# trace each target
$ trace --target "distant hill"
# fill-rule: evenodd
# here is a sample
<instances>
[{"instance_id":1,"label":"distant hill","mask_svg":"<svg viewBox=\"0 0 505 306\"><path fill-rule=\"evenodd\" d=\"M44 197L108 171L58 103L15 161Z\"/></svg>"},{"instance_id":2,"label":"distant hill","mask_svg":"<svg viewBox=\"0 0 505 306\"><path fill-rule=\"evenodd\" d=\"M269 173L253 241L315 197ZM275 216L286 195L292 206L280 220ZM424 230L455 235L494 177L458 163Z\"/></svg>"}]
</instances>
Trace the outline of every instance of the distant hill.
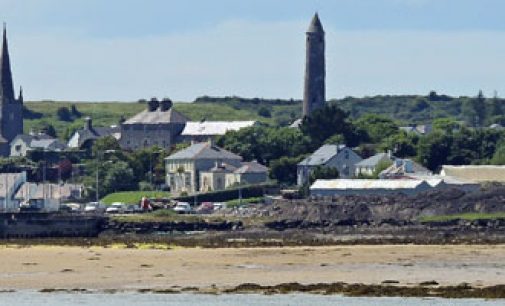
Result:
<instances>
[{"instance_id":1,"label":"distant hill","mask_svg":"<svg viewBox=\"0 0 505 306\"><path fill-rule=\"evenodd\" d=\"M427 96L410 95L392 96L379 96L359 98L350 97L331 101L350 113L351 117L356 118L366 113L383 114L397 120L400 124L421 123L430 122L433 118L450 117L466 122L471 125L477 124L486 125L497 122L505 125L505 99L479 97L453 97L437 94L433 92ZM80 102L76 103L68 102L36 101L25 103L25 131L29 132L32 127L36 130L47 124L52 124L61 139L68 137L74 130L83 126L85 117L89 116L93 118L93 124L97 126L106 126L116 124L120 121L121 117L128 118L141 111L146 107L144 103L134 102ZM301 116L301 100L293 100L229 97L214 97L204 96L198 98L192 103L175 103L173 107L193 120L256 120L273 125L287 125ZM58 115L58 109L63 108L71 109L73 104L77 110L80 116L71 116L70 120L64 121Z\"/></svg>"}]
</instances>

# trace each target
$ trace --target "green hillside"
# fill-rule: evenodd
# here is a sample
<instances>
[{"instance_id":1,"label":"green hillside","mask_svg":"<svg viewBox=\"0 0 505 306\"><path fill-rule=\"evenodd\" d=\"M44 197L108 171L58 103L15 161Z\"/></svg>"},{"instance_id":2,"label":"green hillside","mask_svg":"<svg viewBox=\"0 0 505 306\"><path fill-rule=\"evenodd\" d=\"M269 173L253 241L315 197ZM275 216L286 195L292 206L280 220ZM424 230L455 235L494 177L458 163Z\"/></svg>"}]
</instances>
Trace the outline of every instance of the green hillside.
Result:
<instances>
[{"instance_id":1,"label":"green hillside","mask_svg":"<svg viewBox=\"0 0 505 306\"><path fill-rule=\"evenodd\" d=\"M505 99L495 98L486 98L481 95L474 97L453 97L432 93L426 96L405 95L401 96L379 96L359 98L350 97L337 100L331 100L330 103L335 103L344 110L349 112L352 118L357 118L366 113L383 114L397 120L400 124L423 123L429 122L436 118L449 117L465 122L469 125L488 125L494 123L505 125ZM26 108L25 117L25 131L27 132L32 128L38 130L45 125L50 124L54 127L59 137L65 139L74 130L83 126L84 117L89 116L93 118L94 126L106 126L118 123L122 116L128 118L141 111L145 108L145 104L136 102L62 102L38 101L25 103ZM192 103L175 103L174 108L193 120L257 120L267 124L286 126L301 116L301 100L263 99L256 98L250 99L235 97L209 97L205 96L197 99ZM62 121L57 115L58 109L64 107L70 109L73 104L81 116L74 116L67 121Z\"/></svg>"},{"instance_id":2,"label":"green hillside","mask_svg":"<svg viewBox=\"0 0 505 306\"><path fill-rule=\"evenodd\" d=\"M48 124L52 125L55 129L59 138L65 139L76 129L84 126L84 118L88 116L93 118L93 125L98 126L106 126L117 124L123 115L127 119L146 108L145 104L133 102L106 102L102 103L94 102L79 102L75 103L65 102L35 101L25 103L28 112L25 112L24 128L26 133L32 129L39 130ZM229 105L222 103L175 103L175 109L188 117L192 120L198 121L203 119L212 120L257 120L266 123L274 124L274 119L260 116L253 109L236 109ZM62 107L70 108L73 104L81 115L80 117L74 117L69 121L63 121L58 118L57 113L58 109Z\"/></svg>"}]
</instances>

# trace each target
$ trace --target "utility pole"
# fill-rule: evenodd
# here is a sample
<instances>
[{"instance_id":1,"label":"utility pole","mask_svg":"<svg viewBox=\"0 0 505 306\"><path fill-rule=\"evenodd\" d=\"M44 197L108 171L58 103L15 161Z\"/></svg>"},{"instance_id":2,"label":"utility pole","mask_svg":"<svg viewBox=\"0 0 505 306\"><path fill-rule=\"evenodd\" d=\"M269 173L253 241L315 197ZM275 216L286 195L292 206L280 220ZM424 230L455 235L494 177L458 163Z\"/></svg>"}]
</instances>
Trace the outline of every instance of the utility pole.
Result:
<instances>
[{"instance_id":1,"label":"utility pole","mask_svg":"<svg viewBox=\"0 0 505 306\"><path fill-rule=\"evenodd\" d=\"M98 206L99 200L99 174L98 176L99 170L99 153L97 150L96 163L96 175L95 173L96 179L96 200Z\"/></svg>"}]
</instances>

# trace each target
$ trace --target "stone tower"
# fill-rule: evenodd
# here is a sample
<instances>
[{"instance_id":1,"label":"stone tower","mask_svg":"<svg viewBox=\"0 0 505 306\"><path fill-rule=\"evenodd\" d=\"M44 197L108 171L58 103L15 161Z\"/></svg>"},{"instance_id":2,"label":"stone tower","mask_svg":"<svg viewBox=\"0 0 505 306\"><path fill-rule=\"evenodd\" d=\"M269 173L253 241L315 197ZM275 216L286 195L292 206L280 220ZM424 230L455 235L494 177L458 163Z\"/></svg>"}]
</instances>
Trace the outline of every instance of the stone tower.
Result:
<instances>
[{"instance_id":1,"label":"stone tower","mask_svg":"<svg viewBox=\"0 0 505 306\"><path fill-rule=\"evenodd\" d=\"M8 49L8 45L5 24L4 23L2 49L0 59L0 140L0 155L4 156L8 156L10 152L9 143L18 135L23 133L23 102L22 91L20 91L19 99L16 99L14 93L14 89L10 64L10 59Z\"/></svg>"},{"instance_id":2,"label":"stone tower","mask_svg":"<svg viewBox=\"0 0 505 306\"><path fill-rule=\"evenodd\" d=\"M324 106L325 102L325 34L317 12L313 18L309 27L306 33L306 56L305 79L304 88L303 111L303 117L310 115L311 112L316 109Z\"/></svg>"}]
</instances>

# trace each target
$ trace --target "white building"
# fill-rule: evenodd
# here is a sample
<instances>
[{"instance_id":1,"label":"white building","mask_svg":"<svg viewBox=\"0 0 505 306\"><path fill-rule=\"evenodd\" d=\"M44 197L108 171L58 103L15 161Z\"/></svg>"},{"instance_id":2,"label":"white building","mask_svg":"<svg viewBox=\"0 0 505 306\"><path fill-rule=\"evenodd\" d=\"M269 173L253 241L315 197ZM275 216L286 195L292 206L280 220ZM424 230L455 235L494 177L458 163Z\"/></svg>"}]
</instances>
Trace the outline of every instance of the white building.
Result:
<instances>
[{"instance_id":1,"label":"white building","mask_svg":"<svg viewBox=\"0 0 505 306\"><path fill-rule=\"evenodd\" d=\"M207 141L213 137L225 135L229 131L237 131L241 129L254 126L258 122L254 121L190 121L185 123L186 124L181 134L181 141L187 141L200 142Z\"/></svg>"},{"instance_id":2,"label":"white building","mask_svg":"<svg viewBox=\"0 0 505 306\"><path fill-rule=\"evenodd\" d=\"M332 196L355 195L380 195L395 194L399 193L409 195L415 194L432 189L432 188L425 180L400 179L394 180L360 179L335 179L331 180L316 180L310 188L310 196Z\"/></svg>"},{"instance_id":3,"label":"white building","mask_svg":"<svg viewBox=\"0 0 505 306\"><path fill-rule=\"evenodd\" d=\"M226 164L237 168L242 165L242 157L214 145L210 142L200 142L192 145L165 158L166 170L167 175L166 182L172 192L183 192L192 193L200 190L200 172L207 171L217 165Z\"/></svg>"},{"instance_id":4,"label":"white building","mask_svg":"<svg viewBox=\"0 0 505 306\"><path fill-rule=\"evenodd\" d=\"M475 165L457 166L443 165L441 172L441 176L448 176L453 177L460 180L478 182L476 183L494 182L505 183L505 166L483 165Z\"/></svg>"},{"instance_id":5,"label":"white building","mask_svg":"<svg viewBox=\"0 0 505 306\"><path fill-rule=\"evenodd\" d=\"M390 153L379 153L370 157L359 162L355 166L355 176L364 175L368 176L372 176L375 172L378 166L382 164L392 164L394 159Z\"/></svg>"},{"instance_id":6,"label":"white building","mask_svg":"<svg viewBox=\"0 0 505 306\"><path fill-rule=\"evenodd\" d=\"M341 178L350 178L354 176L355 170L355 165L363 159L349 148L344 145L331 145L327 144L322 146L311 155L297 165L297 184L300 186L309 182L310 175L316 167L333 168L337 169Z\"/></svg>"}]
</instances>

